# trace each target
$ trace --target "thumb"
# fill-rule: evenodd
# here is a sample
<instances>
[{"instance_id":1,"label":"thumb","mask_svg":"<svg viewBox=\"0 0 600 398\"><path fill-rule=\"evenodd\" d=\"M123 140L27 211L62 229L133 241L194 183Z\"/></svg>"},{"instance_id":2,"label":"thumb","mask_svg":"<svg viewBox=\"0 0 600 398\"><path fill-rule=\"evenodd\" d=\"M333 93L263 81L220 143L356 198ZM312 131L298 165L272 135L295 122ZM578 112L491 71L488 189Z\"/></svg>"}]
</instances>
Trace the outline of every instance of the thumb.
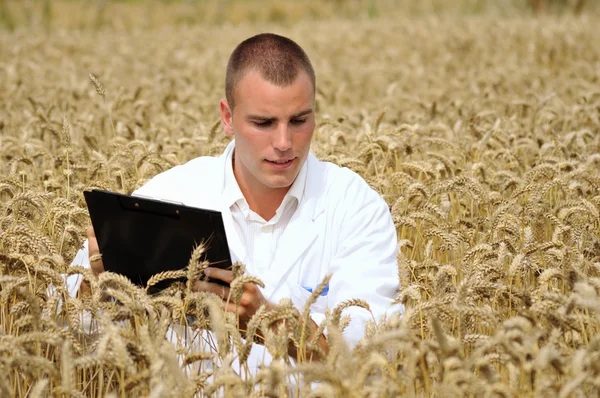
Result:
<instances>
[{"instance_id":1,"label":"thumb","mask_svg":"<svg viewBox=\"0 0 600 398\"><path fill-rule=\"evenodd\" d=\"M98 274L104 271L104 268L96 236L94 230L92 226L87 229L88 245L88 254L91 268L94 273Z\"/></svg>"}]
</instances>

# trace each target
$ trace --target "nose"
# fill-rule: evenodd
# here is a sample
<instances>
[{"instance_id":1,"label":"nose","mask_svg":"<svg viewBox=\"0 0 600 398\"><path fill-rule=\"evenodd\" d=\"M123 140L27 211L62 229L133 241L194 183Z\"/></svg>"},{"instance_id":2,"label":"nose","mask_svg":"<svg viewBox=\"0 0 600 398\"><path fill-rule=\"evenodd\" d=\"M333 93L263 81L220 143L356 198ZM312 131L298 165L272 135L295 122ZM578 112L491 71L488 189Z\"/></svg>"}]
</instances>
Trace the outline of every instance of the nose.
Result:
<instances>
[{"instance_id":1,"label":"nose","mask_svg":"<svg viewBox=\"0 0 600 398\"><path fill-rule=\"evenodd\" d=\"M279 127L275 132L274 140L273 144L274 148L280 151L284 152L290 149L292 145L291 132L286 123L281 123Z\"/></svg>"}]
</instances>

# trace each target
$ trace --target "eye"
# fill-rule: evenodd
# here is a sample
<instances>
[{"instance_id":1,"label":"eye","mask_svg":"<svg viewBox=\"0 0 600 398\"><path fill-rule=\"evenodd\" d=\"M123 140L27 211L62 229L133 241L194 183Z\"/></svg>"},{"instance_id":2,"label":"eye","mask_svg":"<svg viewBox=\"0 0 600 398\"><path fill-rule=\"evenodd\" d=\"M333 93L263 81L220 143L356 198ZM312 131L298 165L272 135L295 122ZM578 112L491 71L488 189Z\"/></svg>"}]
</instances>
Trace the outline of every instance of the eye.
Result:
<instances>
[{"instance_id":1,"label":"eye","mask_svg":"<svg viewBox=\"0 0 600 398\"><path fill-rule=\"evenodd\" d=\"M271 125L273 121L267 120L260 122L254 122L255 126L260 127L267 127Z\"/></svg>"},{"instance_id":2,"label":"eye","mask_svg":"<svg viewBox=\"0 0 600 398\"><path fill-rule=\"evenodd\" d=\"M300 125L306 122L306 119L293 119L292 121L291 119L291 123L296 125Z\"/></svg>"}]
</instances>

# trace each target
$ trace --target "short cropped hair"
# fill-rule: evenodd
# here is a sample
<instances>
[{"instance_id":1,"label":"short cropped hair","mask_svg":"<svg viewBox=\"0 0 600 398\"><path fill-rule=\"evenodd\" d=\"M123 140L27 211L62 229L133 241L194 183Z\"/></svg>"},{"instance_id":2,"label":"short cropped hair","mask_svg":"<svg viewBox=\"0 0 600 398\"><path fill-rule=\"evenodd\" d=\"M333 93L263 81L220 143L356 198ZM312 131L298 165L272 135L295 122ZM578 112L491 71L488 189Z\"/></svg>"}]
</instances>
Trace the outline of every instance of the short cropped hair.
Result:
<instances>
[{"instance_id":1,"label":"short cropped hair","mask_svg":"<svg viewBox=\"0 0 600 398\"><path fill-rule=\"evenodd\" d=\"M226 72L225 87L226 99L232 111L234 106L234 92L237 85L250 70L257 70L264 79L277 86L284 87L292 84L301 71L306 72L312 83L314 92L316 85L315 72L307 55L301 47L291 39L271 33L263 33L244 40L234 50L229 59Z\"/></svg>"}]
</instances>

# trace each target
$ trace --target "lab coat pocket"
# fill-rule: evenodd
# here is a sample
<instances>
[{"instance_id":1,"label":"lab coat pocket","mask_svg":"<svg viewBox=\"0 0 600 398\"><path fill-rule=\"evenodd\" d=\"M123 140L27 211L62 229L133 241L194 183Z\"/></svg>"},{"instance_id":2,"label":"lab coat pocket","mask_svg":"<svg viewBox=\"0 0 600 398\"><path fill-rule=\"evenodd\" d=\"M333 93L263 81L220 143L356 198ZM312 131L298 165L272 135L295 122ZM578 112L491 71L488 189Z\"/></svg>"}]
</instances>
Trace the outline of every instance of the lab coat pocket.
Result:
<instances>
[{"instance_id":1,"label":"lab coat pocket","mask_svg":"<svg viewBox=\"0 0 600 398\"><path fill-rule=\"evenodd\" d=\"M294 305L299 311L303 311L305 305L310 297L313 294L303 287L299 285L294 285L292 289L292 301ZM310 308L311 312L315 312L319 313L324 314L327 307L328 298L327 294L323 296L319 296L316 301L312 304Z\"/></svg>"}]
</instances>

